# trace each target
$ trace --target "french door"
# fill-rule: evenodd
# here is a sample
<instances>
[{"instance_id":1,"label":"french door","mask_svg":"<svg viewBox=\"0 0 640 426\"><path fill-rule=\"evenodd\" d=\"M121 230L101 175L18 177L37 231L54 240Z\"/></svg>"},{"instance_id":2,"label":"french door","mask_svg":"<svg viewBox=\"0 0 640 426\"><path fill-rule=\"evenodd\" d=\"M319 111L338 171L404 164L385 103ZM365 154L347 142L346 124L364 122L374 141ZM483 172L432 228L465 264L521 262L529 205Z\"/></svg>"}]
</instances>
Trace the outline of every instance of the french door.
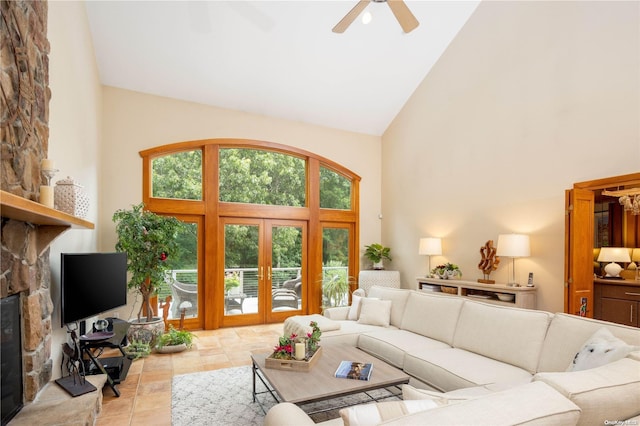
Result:
<instances>
[{"instance_id":1,"label":"french door","mask_svg":"<svg viewBox=\"0 0 640 426\"><path fill-rule=\"evenodd\" d=\"M307 295L307 221L222 217L220 221L220 229L224 232L219 245L220 260L224 263L218 270L219 277L215 282L224 287L215 293L225 295L217 301L216 309L222 326L249 325L284 321L288 316L296 315L306 311Z\"/></svg>"}]
</instances>

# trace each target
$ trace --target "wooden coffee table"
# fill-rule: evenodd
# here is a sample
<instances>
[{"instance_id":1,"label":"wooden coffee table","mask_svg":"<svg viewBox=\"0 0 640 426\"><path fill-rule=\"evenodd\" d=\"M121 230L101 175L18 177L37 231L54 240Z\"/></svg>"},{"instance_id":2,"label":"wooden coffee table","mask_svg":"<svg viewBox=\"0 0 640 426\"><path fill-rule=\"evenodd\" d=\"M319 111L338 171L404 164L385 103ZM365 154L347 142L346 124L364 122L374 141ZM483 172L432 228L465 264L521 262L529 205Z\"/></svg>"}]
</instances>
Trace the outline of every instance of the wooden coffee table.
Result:
<instances>
[{"instance_id":1,"label":"wooden coffee table","mask_svg":"<svg viewBox=\"0 0 640 426\"><path fill-rule=\"evenodd\" d=\"M256 395L268 392L272 395L276 402L289 402L299 405L335 398L358 393L366 393L373 390L400 386L409 382L409 376L399 369L387 364L383 361L354 347L322 342L322 355L317 363L307 372L302 372L265 368L265 359L271 354L251 354L252 361L253 383L253 401L259 403L264 412L264 408ZM370 363L374 364L370 380L366 381L340 378L335 378L334 373L342 360ZM267 390L263 392L256 393L256 379L261 380ZM394 395L389 395L378 399L388 398ZM376 399L369 395L372 401Z\"/></svg>"}]
</instances>

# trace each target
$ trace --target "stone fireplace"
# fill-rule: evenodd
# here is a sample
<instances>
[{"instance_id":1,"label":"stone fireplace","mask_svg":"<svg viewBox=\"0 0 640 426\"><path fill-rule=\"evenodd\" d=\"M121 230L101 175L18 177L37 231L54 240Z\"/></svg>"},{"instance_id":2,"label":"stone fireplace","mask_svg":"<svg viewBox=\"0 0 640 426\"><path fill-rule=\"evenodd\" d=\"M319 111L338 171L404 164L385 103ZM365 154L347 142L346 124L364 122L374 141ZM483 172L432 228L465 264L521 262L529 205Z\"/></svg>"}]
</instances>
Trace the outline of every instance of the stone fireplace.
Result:
<instances>
[{"instance_id":1,"label":"stone fireplace","mask_svg":"<svg viewBox=\"0 0 640 426\"><path fill-rule=\"evenodd\" d=\"M40 165L48 150L48 122L50 93L48 85L48 64L49 44L47 38L47 1L1 1L0 37L3 41L1 47L0 87L2 91L0 113L1 167L0 186L2 191L33 201L37 200L42 179ZM1 229L0 286L0 296L4 298L16 294L20 294L24 401L32 401L43 387L51 380L52 372L51 348L52 338L51 316L53 308L50 292L50 272L48 243L54 238L51 227L5 217L5 199L3 201Z\"/></svg>"}]
</instances>

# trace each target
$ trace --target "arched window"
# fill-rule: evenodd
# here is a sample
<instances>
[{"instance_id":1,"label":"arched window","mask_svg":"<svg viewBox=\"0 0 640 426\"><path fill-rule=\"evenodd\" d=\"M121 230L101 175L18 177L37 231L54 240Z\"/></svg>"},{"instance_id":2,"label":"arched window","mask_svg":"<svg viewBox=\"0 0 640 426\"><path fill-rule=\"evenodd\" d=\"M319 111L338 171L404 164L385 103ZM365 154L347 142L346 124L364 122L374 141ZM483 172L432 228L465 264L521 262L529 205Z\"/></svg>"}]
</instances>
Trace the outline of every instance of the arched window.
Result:
<instances>
[{"instance_id":1,"label":"arched window","mask_svg":"<svg viewBox=\"0 0 640 426\"><path fill-rule=\"evenodd\" d=\"M170 317L173 321L183 316L188 328L211 328L282 321L290 315L317 313L324 307L346 304L359 268L358 261L359 176L333 161L299 149L269 142L232 139L213 139L165 145L140 152L143 162L143 200L149 210L162 214L173 215L190 224L188 233L180 237L185 253L159 294L160 302L172 295Z\"/></svg>"}]
</instances>

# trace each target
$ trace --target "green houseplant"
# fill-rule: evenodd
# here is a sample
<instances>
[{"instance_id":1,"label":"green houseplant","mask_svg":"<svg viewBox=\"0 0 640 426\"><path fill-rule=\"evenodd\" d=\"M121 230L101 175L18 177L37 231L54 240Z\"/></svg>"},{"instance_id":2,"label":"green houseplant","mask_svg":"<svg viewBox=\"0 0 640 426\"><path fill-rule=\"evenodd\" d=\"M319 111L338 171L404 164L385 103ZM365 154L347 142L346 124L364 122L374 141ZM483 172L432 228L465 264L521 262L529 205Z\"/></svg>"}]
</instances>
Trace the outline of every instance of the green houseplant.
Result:
<instances>
[{"instance_id":1,"label":"green houseplant","mask_svg":"<svg viewBox=\"0 0 640 426\"><path fill-rule=\"evenodd\" d=\"M373 269L384 269L383 265L382 263L384 259L391 261L390 252L391 249L389 247L385 247L381 244L377 243L373 243L373 244L365 246L364 256L373 263Z\"/></svg>"},{"instance_id":2,"label":"green houseplant","mask_svg":"<svg viewBox=\"0 0 640 426\"><path fill-rule=\"evenodd\" d=\"M191 347L194 339L196 336L191 332L187 330L177 330L170 324L167 332L159 336L156 341L156 349L160 352L177 352ZM171 348L175 346L175 349Z\"/></svg>"},{"instance_id":3,"label":"green houseplant","mask_svg":"<svg viewBox=\"0 0 640 426\"><path fill-rule=\"evenodd\" d=\"M345 303L348 303L347 296L349 292L350 284L357 282L353 277L349 277L342 273L336 273L335 275L327 274L321 282L323 299L323 309L333 307L340 306Z\"/></svg>"},{"instance_id":4,"label":"green houseplant","mask_svg":"<svg viewBox=\"0 0 640 426\"><path fill-rule=\"evenodd\" d=\"M137 290L142 296L142 303L137 315L139 322L144 308L146 311L146 321L153 321L153 312L150 301L166 277L166 272L171 269L167 259L178 254L180 247L176 238L184 224L174 217L157 215L144 209L144 204L140 203L127 210L122 209L115 212L112 219L116 224L117 242L115 246L116 250L127 254L128 270L130 274L128 288Z\"/></svg>"},{"instance_id":5,"label":"green houseplant","mask_svg":"<svg viewBox=\"0 0 640 426\"><path fill-rule=\"evenodd\" d=\"M151 351L149 343L137 340L130 341L128 346L124 349L127 356L133 360L146 357L150 355Z\"/></svg>"}]
</instances>

